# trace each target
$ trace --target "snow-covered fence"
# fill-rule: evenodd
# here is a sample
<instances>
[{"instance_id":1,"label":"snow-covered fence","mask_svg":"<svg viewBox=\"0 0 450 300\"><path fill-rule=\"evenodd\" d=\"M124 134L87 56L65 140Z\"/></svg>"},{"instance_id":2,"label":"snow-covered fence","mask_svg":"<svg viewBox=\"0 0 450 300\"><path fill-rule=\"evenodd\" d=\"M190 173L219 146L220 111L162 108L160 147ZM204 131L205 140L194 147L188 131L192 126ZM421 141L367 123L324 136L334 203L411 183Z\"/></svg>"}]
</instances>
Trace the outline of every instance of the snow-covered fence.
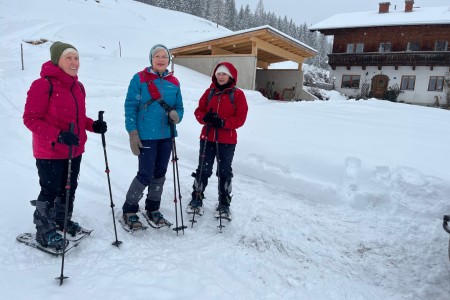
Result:
<instances>
[{"instance_id":1,"label":"snow-covered fence","mask_svg":"<svg viewBox=\"0 0 450 300\"><path fill-rule=\"evenodd\" d=\"M326 90L332 90L333 88L333 84L325 83L306 83L305 81L305 86L313 87Z\"/></svg>"}]
</instances>

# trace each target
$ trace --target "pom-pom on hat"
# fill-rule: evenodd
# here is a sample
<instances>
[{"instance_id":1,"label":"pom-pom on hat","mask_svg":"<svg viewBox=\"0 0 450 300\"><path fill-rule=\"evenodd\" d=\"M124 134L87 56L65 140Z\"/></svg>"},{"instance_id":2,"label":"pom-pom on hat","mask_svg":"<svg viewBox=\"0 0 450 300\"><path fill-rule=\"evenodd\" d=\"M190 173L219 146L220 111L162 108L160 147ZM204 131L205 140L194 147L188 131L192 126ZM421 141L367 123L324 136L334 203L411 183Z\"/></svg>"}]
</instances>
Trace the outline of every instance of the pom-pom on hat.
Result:
<instances>
[{"instance_id":1,"label":"pom-pom on hat","mask_svg":"<svg viewBox=\"0 0 450 300\"><path fill-rule=\"evenodd\" d=\"M69 50L72 50L78 52L76 48L72 45L71 44L63 43L58 41L56 42L55 42L51 45L50 50L51 61L54 65L58 65L59 60L63 52L69 52Z\"/></svg>"},{"instance_id":2,"label":"pom-pom on hat","mask_svg":"<svg viewBox=\"0 0 450 300\"><path fill-rule=\"evenodd\" d=\"M152 65L152 59L155 54L161 50L164 50L166 53L169 59L169 65L171 61L171 57L169 49L164 45L162 44L155 44L151 49L149 55L150 65Z\"/></svg>"},{"instance_id":3,"label":"pom-pom on hat","mask_svg":"<svg viewBox=\"0 0 450 300\"><path fill-rule=\"evenodd\" d=\"M224 73L228 75L232 78L234 77L231 74L231 73L227 67L223 65L220 65L216 70L215 75L217 76L218 73Z\"/></svg>"}]
</instances>

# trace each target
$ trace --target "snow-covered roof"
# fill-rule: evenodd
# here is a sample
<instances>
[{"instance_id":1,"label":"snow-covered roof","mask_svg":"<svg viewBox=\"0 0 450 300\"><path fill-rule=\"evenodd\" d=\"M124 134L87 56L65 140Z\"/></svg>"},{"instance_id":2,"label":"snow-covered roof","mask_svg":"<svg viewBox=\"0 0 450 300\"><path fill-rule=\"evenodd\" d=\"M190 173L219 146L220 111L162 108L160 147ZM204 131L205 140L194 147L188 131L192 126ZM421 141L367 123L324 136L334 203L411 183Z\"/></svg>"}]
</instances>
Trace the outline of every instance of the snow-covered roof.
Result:
<instances>
[{"instance_id":1,"label":"snow-covered roof","mask_svg":"<svg viewBox=\"0 0 450 300\"><path fill-rule=\"evenodd\" d=\"M317 50L294 38L268 25L262 25L264 26L255 27L238 31L228 33L224 34L218 34L216 37L203 39L201 40L195 40L191 43L187 44L186 43L172 47L173 48L179 48L190 45L214 40L219 39L226 37L229 37L246 33L256 31L263 29L267 29L280 35L294 43L305 48L310 50L315 53L317 53Z\"/></svg>"},{"instance_id":2,"label":"snow-covered roof","mask_svg":"<svg viewBox=\"0 0 450 300\"><path fill-rule=\"evenodd\" d=\"M391 10L387 13L379 13L378 11L358 12L339 14L337 14L314 25L309 28L311 30L320 30L346 28L373 27L395 26L404 25L404 26L413 25L446 24L450 24L450 6L445 6L443 7L414 7L412 12L405 12L404 9Z\"/></svg>"}]
</instances>

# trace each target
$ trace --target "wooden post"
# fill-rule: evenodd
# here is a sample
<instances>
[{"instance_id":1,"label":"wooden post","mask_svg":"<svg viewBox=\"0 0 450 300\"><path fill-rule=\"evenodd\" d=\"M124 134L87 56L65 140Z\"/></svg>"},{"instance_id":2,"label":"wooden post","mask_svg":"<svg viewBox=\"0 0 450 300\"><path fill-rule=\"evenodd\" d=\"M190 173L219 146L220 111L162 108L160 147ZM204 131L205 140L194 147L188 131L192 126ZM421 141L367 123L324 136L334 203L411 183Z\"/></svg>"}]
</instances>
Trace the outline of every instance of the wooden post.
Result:
<instances>
[{"instance_id":1,"label":"wooden post","mask_svg":"<svg viewBox=\"0 0 450 300\"><path fill-rule=\"evenodd\" d=\"M22 70L24 70L24 66L23 53L23 46L21 42L21 56Z\"/></svg>"},{"instance_id":2,"label":"wooden post","mask_svg":"<svg viewBox=\"0 0 450 300\"><path fill-rule=\"evenodd\" d=\"M121 57L121 44L119 40L119 57Z\"/></svg>"}]
</instances>

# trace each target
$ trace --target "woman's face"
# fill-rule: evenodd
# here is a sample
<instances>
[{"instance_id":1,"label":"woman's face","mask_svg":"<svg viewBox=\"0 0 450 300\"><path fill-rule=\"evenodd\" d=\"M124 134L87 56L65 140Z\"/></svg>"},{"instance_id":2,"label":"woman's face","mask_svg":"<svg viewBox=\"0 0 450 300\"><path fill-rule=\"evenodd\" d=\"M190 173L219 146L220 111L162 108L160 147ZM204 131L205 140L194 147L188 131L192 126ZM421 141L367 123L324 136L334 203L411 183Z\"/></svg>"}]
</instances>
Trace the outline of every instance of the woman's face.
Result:
<instances>
[{"instance_id":1,"label":"woman's face","mask_svg":"<svg viewBox=\"0 0 450 300\"><path fill-rule=\"evenodd\" d=\"M156 71L161 73L165 71L167 68L169 64L169 58L166 51L162 49L158 51L157 51L152 58L152 68Z\"/></svg>"},{"instance_id":2,"label":"woman's face","mask_svg":"<svg viewBox=\"0 0 450 300\"><path fill-rule=\"evenodd\" d=\"M222 72L220 72L216 74L216 78L218 83L220 84L218 85L223 85L227 83L228 83L228 82L230 78L231 77L227 74Z\"/></svg>"},{"instance_id":3,"label":"woman's face","mask_svg":"<svg viewBox=\"0 0 450 300\"><path fill-rule=\"evenodd\" d=\"M80 64L79 59L79 55L77 51L71 51L67 52L62 55L61 56L59 60L58 65L64 72L71 76L77 76L78 71Z\"/></svg>"}]
</instances>

